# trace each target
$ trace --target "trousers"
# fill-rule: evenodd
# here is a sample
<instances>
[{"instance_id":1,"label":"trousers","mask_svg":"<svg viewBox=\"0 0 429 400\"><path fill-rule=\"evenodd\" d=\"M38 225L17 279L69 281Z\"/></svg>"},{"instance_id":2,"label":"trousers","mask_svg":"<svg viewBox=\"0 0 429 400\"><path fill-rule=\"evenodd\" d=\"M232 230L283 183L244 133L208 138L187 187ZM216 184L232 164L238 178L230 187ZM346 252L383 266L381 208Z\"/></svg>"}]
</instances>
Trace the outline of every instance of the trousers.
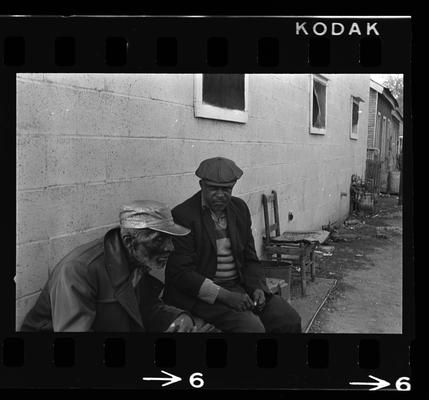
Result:
<instances>
[{"instance_id":1,"label":"trousers","mask_svg":"<svg viewBox=\"0 0 429 400\"><path fill-rule=\"evenodd\" d=\"M199 299L191 310L192 314L197 316L210 323L223 332L274 333L302 333L300 316L291 305L278 295L266 295L266 304L262 311L255 313L249 310L243 311L237 311L217 301L212 305ZM246 293L245 289L237 282L230 282L220 285L228 290L240 293Z\"/></svg>"}]
</instances>

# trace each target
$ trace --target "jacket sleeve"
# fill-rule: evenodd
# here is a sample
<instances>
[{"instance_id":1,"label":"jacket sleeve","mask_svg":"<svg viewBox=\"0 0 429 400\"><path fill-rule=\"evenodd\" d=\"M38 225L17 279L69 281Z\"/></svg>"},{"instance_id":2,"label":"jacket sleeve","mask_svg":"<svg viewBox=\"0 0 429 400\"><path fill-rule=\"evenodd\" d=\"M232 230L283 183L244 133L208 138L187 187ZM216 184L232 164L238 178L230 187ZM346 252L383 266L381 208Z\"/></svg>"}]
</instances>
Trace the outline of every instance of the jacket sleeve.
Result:
<instances>
[{"instance_id":1,"label":"jacket sleeve","mask_svg":"<svg viewBox=\"0 0 429 400\"><path fill-rule=\"evenodd\" d=\"M172 322L177 319L180 315L185 314L189 316L193 320L192 316L188 313L184 311L173 306L167 305L160 300L154 304L143 307L142 312L142 317L143 323L146 328L148 332L165 332Z\"/></svg>"},{"instance_id":2,"label":"jacket sleeve","mask_svg":"<svg viewBox=\"0 0 429 400\"><path fill-rule=\"evenodd\" d=\"M198 297L201 286L206 278L201 274L197 272L197 267L199 258L196 252L195 233L191 223L186 219L173 210L172 214L175 222L191 230L190 234L183 236L177 236L173 237L174 251L169 257L165 272L166 284L174 286L178 289L194 297Z\"/></svg>"},{"instance_id":3,"label":"jacket sleeve","mask_svg":"<svg viewBox=\"0 0 429 400\"><path fill-rule=\"evenodd\" d=\"M193 320L192 316L181 309L166 304L159 298L159 294L162 289L163 283L152 277L147 277L143 287L143 291L141 301L141 314L143 323L148 332L165 332L172 322L177 319L180 315L187 314Z\"/></svg>"},{"instance_id":4,"label":"jacket sleeve","mask_svg":"<svg viewBox=\"0 0 429 400\"><path fill-rule=\"evenodd\" d=\"M244 237L246 237L247 241L244 245L244 264L242 270L243 279L245 288L249 295L253 294L254 290L258 288L267 293L270 293L266 283L266 277L262 266L258 258L255 248L254 240L251 227L251 217L250 212L246 204L244 204L246 216L246 233Z\"/></svg>"},{"instance_id":5,"label":"jacket sleeve","mask_svg":"<svg viewBox=\"0 0 429 400\"><path fill-rule=\"evenodd\" d=\"M54 332L83 332L90 331L95 318L96 312L95 297L96 299L96 289L89 276L87 266L80 263L73 262L63 265L57 276L53 281L50 290L50 297L52 312L52 320Z\"/></svg>"}]
</instances>

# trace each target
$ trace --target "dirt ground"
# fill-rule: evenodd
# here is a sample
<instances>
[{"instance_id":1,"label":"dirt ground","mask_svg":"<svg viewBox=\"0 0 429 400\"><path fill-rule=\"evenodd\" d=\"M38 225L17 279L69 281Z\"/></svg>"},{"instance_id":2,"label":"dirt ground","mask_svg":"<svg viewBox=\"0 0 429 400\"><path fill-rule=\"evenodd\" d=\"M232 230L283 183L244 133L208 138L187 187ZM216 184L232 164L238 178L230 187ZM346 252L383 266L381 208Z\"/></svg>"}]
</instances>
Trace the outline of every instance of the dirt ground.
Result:
<instances>
[{"instance_id":1,"label":"dirt ground","mask_svg":"<svg viewBox=\"0 0 429 400\"><path fill-rule=\"evenodd\" d=\"M310 329L309 333L402 333L402 207L397 205L398 200L397 196L387 196L379 197L376 210L373 214L364 214L355 215L349 218L350 225L346 224L340 226L336 231L332 232L330 238L324 245L329 246L335 246L331 256L319 256L316 276L338 279L336 287L332 290L326 302L314 321Z\"/></svg>"}]
</instances>

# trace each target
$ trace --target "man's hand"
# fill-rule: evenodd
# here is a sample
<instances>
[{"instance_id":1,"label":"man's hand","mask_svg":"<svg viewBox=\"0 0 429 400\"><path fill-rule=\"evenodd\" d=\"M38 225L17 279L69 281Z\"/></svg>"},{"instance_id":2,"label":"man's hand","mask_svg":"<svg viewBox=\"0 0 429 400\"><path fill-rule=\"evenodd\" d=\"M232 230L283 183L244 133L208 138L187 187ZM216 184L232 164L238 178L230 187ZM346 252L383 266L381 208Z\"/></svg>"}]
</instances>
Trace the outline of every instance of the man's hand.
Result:
<instances>
[{"instance_id":1,"label":"man's hand","mask_svg":"<svg viewBox=\"0 0 429 400\"><path fill-rule=\"evenodd\" d=\"M182 314L172 322L165 332L167 333L174 332L191 332L194 326L192 319L189 315L185 314Z\"/></svg>"},{"instance_id":2,"label":"man's hand","mask_svg":"<svg viewBox=\"0 0 429 400\"><path fill-rule=\"evenodd\" d=\"M263 290L258 288L257 290L256 288L252 295L253 303L253 304L257 311L262 311L265 305L265 295L263 291Z\"/></svg>"},{"instance_id":3,"label":"man's hand","mask_svg":"<svg viewBox=\"0 0 429 400\"><path fill-rule=\"evenodd\" d=\"M223 303L233 309L240 311L250 310L254 307L253 303L248 294L244 293L238 293L234 292L221 288L219 291L218 297L219 301Z\"/></svg>"}]
</instances>

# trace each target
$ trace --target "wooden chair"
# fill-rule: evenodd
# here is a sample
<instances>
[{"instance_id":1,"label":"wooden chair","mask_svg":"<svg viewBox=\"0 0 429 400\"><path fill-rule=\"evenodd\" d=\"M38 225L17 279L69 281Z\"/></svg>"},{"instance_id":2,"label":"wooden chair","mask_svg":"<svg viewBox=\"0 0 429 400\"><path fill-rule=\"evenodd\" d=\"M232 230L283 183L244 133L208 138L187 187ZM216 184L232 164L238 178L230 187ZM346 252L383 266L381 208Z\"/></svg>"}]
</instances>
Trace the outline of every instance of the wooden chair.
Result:
<instances>
[{"instance_id":1,"label":"wooden chair","mask_svg":"<svg viewBox=\"0 0 429 400\"><path fill-rule=\"evenodd\" d=\"M265 228L264 247L264 251L267 257L272 259L274 257L281 261L289 261L292 265L294 271L299 272L301 283L301 290L302 296L306 296L307 276L307 271L310 271L312 282L315 278L315 257L314 253L315 247L314 243L304 241L296 242L285 241L282 237L280 229L280 225L278 205L278 200L276 191L272 191L270 196L263 194L262 198L264 214ZM272 204L274 215L274 223L270 223L269 212L269 204ZM271 235L274 231L274 236Z\"/></svg>"}]
</instances>

